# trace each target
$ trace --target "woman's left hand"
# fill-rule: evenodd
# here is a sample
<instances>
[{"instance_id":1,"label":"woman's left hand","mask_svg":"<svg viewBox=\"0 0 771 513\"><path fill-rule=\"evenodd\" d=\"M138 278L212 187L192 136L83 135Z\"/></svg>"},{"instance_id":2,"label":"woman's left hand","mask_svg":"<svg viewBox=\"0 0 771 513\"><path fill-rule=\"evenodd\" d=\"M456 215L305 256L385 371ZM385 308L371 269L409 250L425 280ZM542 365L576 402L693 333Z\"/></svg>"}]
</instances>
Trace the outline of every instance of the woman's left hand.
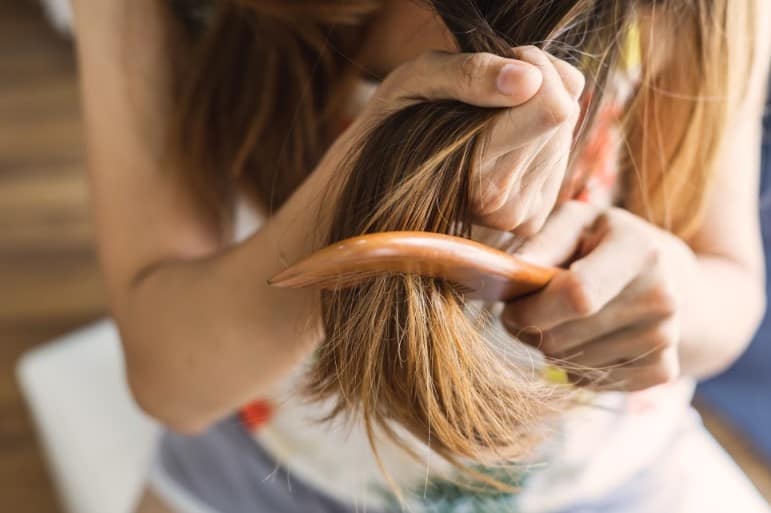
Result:
<instances>
[{"instance_id":1,"label":"woman's left hand","mask_svg":"<svg viewBox=\"0 0 771 513\"><path fill-rule=\"evenodd\" d=\"M696 268L696 257L683 241L623 209L614 208L604 211L590 205L571 201L560 206L547 222L543 230L527 241L518 252L524 258L537 264L567 266L565 270L558 273L544 289L532 295L507 303L501 319L509 331L523 341L536 347L559 365L564 364L572 381L603 389L624 390L639 390L671 381L679 375L679 319L683 306L683 297Z\"/></svg>"}]
</instances>

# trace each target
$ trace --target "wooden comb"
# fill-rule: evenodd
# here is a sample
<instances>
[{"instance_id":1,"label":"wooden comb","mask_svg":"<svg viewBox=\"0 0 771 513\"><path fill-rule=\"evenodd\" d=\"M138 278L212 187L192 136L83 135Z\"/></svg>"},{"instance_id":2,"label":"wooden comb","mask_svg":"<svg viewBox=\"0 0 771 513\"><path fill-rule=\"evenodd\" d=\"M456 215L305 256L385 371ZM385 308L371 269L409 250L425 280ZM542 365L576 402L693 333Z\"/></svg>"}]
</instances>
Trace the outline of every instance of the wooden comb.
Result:
<instances>
[{"instance_id":1,"label":"wooden comb","mask_svg":"<svg viewBox=\"0 0 771 513\"><path fill-rule=\"evenodd\" d=\"M531 293L545 286L557 272L557 268L538 266L508 253L465 238L429 232L409 231L395 231L369 234L346 239L323 248L275 275L268 282L271 286L296 288L313 287L328 289L339 289L353 286L373 277L384 274L414 274L446 280L459 285L469 298L506 301Z\"/></svg>"}]
</instances>

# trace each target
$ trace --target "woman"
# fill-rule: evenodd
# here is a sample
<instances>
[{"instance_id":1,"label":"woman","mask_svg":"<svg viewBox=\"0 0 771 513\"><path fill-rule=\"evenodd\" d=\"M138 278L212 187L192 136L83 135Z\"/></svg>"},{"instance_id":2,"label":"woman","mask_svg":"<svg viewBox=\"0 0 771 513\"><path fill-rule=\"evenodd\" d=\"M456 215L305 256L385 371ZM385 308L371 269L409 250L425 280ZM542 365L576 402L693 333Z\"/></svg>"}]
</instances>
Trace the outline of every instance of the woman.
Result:
<instances>
[{"instance_id":1,"label":"woman","mask_svg":"<svg viewBox=\"0 0 771 513\"><path fill-rule=\"evenodd\" d=\"M492 511L496 507L526 511L721 511L720 490L695 486L716 479L743 511L767 510L720 453L708 452L709 465L697 464L702 479L690 484L684 464L704 447L691 442L705 435L689 413L689 377L703 377L726 367L743 349L763 312L762 261L757 222L757 154L762 98L769 52L768 8L763 1L634 2L638 52L627 50L626 77L615 90L617 103L596 114L581 157L569 158L582 101L600 91L574 66L535 47L516 48L511 57L459 53L445 23L431 7L442 2L224 2L216 13L206 3L109 0L74 1L92 186L100 249L112 309L123 338L129 384L140 406L174 430L162 439L150 489L139 511L343 511L357 507L388 508L388 487L360 434L308 422L306 404L298 398L252 403L255 398L272 398L324 338L313 292L270 288L265 280L311 251L335 201L323 195L364 131L415 100L455 100L480 107L505 109L492 126L471 203L478 224L529 238L518 251L538 264L570 266L540 293L507 305L501 320L515 334L547 355L580 366L609 368L603 387L618 391L597 400L607 408L571 416L559 436L542 447L549 464L530 470L521 493L501 504L438 485L408 498L413 508ZM426 471L396 450L381 450L385 466L412 477ZM385 79L372 96L348 94L357 73ZM694 99L688 70L700 64L713 73ZM565 2L525 2L536 24ZM571 185L581 167L594 171L577 191ZM317 67L300 66L309 48L317 48ZM631 113L621 137L614 109ZM256 231L254 222L238 225L249 213L266 219ZM570 2L570 12L589 9L594 2ZM266 73L244 69L256 55ZM621 155L640 157L634 166L621 164ZM318 34L337 44L312 46ZM738 31L737 18L756 25ZM241 205L234 221L229 214L232 205ZM695 100L702 110L684 109ZM723 470L707 477L710 465ZM276 468L279 478L264 480Z\"/></svg>"}]
</instances>

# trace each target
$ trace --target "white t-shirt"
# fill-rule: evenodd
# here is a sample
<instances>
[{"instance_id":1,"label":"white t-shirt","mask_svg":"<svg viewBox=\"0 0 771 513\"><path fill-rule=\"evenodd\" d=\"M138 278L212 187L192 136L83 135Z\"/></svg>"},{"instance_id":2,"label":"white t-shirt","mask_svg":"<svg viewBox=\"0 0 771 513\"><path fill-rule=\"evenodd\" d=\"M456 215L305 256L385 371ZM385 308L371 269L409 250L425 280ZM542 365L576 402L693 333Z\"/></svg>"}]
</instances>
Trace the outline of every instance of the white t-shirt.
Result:
<instances>
[{"instance_id":1,"label":"white t-shirt","mask_svg":"<svg viewBox=\"0 0 771 513\"><path fill-rule=\"evenodd\" d=\"M550 512L578 503L589 502L608 493L654 462L688 411L693 389L693 381L682 379L674 383L635 393L606 392L597 394L590 406L578 407L564 414L553 434L538 451L537 464L529 467L526 485L516 500L519 511L530 513ZM295 392L295 385L305 369L303 364L285 382L271 399L273 406L270 420L254 432L255 439L279 462L300 478L333 496L349 503L375 508L381 507L388 501L389 487L372 452L366 434L360 424L346 425L340 420L324 423L318 422L328 410L327 405L309 402ZM426 484L435 474L440 475L449 469L438 457L427 464L418 462L384 438L378 442L378 452L386 469L403 490L415 490ZM236 240L246 238L258 228L262 218L245 201L238 203L236 218ZM490 243L490 230L477 238ZM411 509L420 512L420 502Z\"/></svg>"}]
</instances>

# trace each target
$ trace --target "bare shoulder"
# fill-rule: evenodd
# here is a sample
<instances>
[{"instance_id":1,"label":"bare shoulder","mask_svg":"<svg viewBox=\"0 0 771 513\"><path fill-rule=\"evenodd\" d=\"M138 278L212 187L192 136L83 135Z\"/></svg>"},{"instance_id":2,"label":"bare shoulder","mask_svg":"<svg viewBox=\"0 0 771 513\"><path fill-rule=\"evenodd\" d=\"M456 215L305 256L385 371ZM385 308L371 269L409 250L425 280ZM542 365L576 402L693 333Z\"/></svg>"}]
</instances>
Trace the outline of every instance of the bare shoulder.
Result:
<instances>
[{"instance_id":1,"label":"bare shoulder","mask_svg":"<svg viewBox=\"0 0 771 513\"><path fill-rule=\"evenodd\" d=\"M70 0L71 5L77 19L87 21L98 21L104 24L114 23L117 24L128 15L132 15L138 13L149 13L158 7L163 8L165 1L157 0Z\"/></svg>"},{"instance_id":2,"label":"bare shoulder","mask_svg":"<svg viewBox=\"0 0 771 513\"><path fill-rule=\"evenodd\" d=\"M761 42L764 46L764 51L766 52L766 56L771 55L771 2L764 0L755 0L754 3L756 11L756 16L758 25L758 33L760 36Z\"/></svg>"},{"instance_id":3,"label":"bare shoulder","mask_svg":"<svg viewBox=\"0 0 771 513\"><path fill-rule=\"evenodd\" d=\"M73 9L76 38L79 44L90 46L98 43L100 53L106 55L121 48L128 43L134 51L143 51L153 54L166 38L169 16L168 2L157 0L71 0Z\"/></svg>"},{"instance_id":4,"label":"bare shoulder","mask_svg":"<svg viewBox=\"0 0 771 513\"><path fill-rule=\"evenodd\" d=\"M129 75L139 69L145 75L153 69L168 69L168 63L163 60L168 53L171 42L177 36L169 2L165 0L71 0L73 4L75 34L79 46L88 53L98 53L100 65L112 62L120 65L127 69Z\"/></svg>"},{"instance_id":5,"label":"bare shoulder","mask_svg":"<svg viewBox=\"0 0 771 513\"><path fill-rule=\"evenodd\" d=\"M746 80L740 92L741 96L736 102L737 108L734 114L734 130L738 129L740 125L757 126L761 124L768 89L769 69L771 62L771 3L766 0L745 0L750 7L745 11L746 19L735 20L749 29L744 33L748 39L736 43L752 54L748 56L744 77L736 77L740 80Z\"/></svg>"},{"instance_id":6,"label":"bare shoulder","mask_svg":"<svg viewBox=\"0 0 771 513\"><path fill-rule=\"evenodd\" d=\"M167 172L164 159L169 147L168 137L175 110L173 87L178 25L174 23L166 0L74 0L74 16L84 122L86 130L92 211L96 219L97 237L108 286L115 291L131 282L134 276L159 261L177 258L191 258L212 254L221 247L219 228L176 174Z\"/></svg>"}]
</instances>

